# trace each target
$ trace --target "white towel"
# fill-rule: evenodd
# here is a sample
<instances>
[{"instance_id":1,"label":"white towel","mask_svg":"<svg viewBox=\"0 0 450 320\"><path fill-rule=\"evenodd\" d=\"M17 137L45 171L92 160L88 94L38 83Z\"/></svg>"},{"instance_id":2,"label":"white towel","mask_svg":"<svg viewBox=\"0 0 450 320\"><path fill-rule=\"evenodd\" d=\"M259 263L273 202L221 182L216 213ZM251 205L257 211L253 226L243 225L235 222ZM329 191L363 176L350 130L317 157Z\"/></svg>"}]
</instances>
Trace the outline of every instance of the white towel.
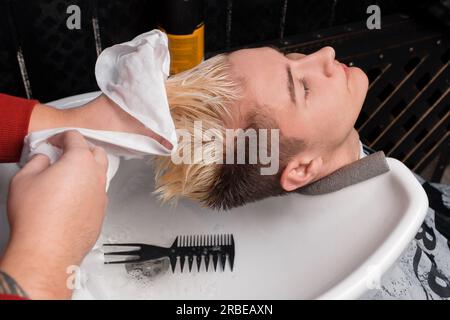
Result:
<instances>
[{"instance_id":1,"label":"white towel","mask_svg":"<svg viewBox=\"0 0 450 320\"><path fill-rule=\"evenodd\" d=\"M151 130L171 143L175 151L177 144L177 139L175 127L170 112L165 87L165 81L169 75L170 61L167 35L156 29L138 36L131 41L116 45L104 50L98 58L95 69L96 79L101 91L120 107ZM80 128L57 128L30 133L25 139L20 162L22 166L35 154L47 154L52 164L61 156L61 150L48 143L49 138L59 133L70 130L77 130L87 139L90 144L103 147L108 155L107 190L110 182L117 170L122 156L127 159L142 158L147 155L161 155L170 156L171 151L152 138L142 135L120 132L105 131Z\"/></svg>"},{"instance_id":2,"label":"white towel","mask_svg":"<svg viewBox=\"0 0 450 320\"><path fill-rule=\"evenodd\" d=\"M364 151L362 142L360 141L359 140L360 150L360 155L359 159L361 159L365 157L366 157L366 155Z\"/></svg>"}]
</instances>

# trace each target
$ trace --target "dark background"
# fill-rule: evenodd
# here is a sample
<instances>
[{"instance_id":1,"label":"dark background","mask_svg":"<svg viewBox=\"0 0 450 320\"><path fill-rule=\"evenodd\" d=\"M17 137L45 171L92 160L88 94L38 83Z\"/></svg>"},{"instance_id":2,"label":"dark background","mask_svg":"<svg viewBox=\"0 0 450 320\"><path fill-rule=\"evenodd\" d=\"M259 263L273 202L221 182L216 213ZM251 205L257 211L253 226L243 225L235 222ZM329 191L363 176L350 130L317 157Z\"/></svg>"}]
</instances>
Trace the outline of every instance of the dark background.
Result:
<instances>
[{"instance_id":1,"label":"dark background","mask_svg":"<svg viewBox=\"0 0 450 320\"><path fill-rule=\"evenodd\" d=\"M158 15L158 1L146 0L0 0L0 92L24 96L29 95L42 101L48 101L79 93L97 90L93 71L97 55L92 19L98 20L101 48L105 48L114 44L130 40L136 35L155 28ZM366 9L369 4L379 4L383 15L404 11L408 7L402 8L401 1L328 0L204 0L205 30L205 50L207 56L213 52L264 41L278 40L287 37L347 23L367 19ZM66 21L69 16L66 12L67 7L74 4L81 8L82 30L67 30ZM17 50L21 48L31 89L27 92L17 60Z\"/></svg>"},{"instance_id":2,"label":"dark background","mask_svg":"<svg viewBox=\"0 0 450 320\"><path fill-rule=\"evenodd\" d=\"M352 62L368 73L371 85L363 110L356 126L364 143L402 161L414 171L421 173L433 164L429 179L439 182L449 161L450 126L449 115L449 94L450 72L449 64L450 0L432 0L420 2L381 0L203 0L205 26L205 56L209 57L215 53L247 46L276 45L286 52L310 52L331 44L336 50L338 59L346 63ZM161 14L158 0L0 0L0 92L37 99L46 102L72 95L98 90L94 75L95 61L101 50L114 44L130 40L136 35L155 28ZM373 4L381 6L382 30L376 31L366 29L367 7ZM67 7L74 4L81 8L81 30L67 30Z\"/></svg>"}]
</instances>

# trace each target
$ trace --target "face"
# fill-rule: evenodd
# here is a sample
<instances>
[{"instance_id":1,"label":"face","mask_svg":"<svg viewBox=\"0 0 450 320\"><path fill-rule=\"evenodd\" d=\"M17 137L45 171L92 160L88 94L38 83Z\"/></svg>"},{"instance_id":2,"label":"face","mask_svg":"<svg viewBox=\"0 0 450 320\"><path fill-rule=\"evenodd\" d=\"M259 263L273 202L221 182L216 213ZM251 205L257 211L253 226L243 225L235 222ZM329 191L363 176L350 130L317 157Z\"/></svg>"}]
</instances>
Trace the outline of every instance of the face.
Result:
<instances>
[{"instance_id":1,"label":"face","mask_svg":"<svg viewBox=\"0 0 450 320\"><path fill-rule=\"evenodd\" d=\"M302 139L315 148L331 150L340 146L352 132L366 95L368 87L368 78L361 69L354 67L348 67L335 59L335 50L330 47L325 47L314 53L308 55L293 53L285 55L270 47L263 47L254 49L246 49L233 52L229 57L234 75L242 79L245 84L244 100L231 111L235 116L236 127L246 127L245 119L252 107L256 105L276 120L283 135Z\"/></svg>"}]
</instances>

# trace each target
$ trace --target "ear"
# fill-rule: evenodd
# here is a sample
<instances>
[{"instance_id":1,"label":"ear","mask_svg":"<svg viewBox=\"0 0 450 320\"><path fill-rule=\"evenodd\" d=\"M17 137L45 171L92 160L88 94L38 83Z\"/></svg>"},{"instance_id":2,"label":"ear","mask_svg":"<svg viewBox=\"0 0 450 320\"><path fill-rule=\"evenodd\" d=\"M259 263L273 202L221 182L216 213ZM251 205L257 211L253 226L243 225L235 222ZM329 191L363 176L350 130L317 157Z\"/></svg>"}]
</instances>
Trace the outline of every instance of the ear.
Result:
<instances>
[{"instance_id":1,"label":"ear","mask_svg":"<svg viewBox=\"0 0 450 320\"><path fill-rule=\"evenodd\" d=\"M280 183L282 187L285 191L292 191L308 184L314 181L321 171L323 164L322 156L321 158L320 156L312 159L306 159L302 157L296 157L291 160L287 165L282 174L280 179Z\"/></svg>"}]
</instances>

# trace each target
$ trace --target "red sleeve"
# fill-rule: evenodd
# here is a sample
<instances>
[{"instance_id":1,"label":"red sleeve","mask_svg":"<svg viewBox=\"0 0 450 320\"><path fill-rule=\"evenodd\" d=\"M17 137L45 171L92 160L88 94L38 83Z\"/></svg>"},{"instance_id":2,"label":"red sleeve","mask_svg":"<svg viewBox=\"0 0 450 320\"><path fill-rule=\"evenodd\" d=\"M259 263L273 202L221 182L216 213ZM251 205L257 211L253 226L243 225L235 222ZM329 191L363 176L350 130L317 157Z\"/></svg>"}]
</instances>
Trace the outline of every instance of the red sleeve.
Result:
<instances>
[{"instance_id":1,"label":"red sleeve","mask_svg":"<svg viewBox=\"0 0 450 320\"><path fill-rule=\"evenodd\" d=\"M29 299L19 296L4 294L0 294L0 300L27 300Z\"/></svg>"},{"instance_id":2,"label":"red sleeve","mask_svg":"<svg viewBox=\"0 0 450 320\"><path fill-rule=\"evenodd\" d=\"M25 99L2 94L0 94L0 162L18 162L20 159L21 152L23 145L24 137L27 135L30 118L34 107L39 101Z\"/></svg>"}]
</instances>

